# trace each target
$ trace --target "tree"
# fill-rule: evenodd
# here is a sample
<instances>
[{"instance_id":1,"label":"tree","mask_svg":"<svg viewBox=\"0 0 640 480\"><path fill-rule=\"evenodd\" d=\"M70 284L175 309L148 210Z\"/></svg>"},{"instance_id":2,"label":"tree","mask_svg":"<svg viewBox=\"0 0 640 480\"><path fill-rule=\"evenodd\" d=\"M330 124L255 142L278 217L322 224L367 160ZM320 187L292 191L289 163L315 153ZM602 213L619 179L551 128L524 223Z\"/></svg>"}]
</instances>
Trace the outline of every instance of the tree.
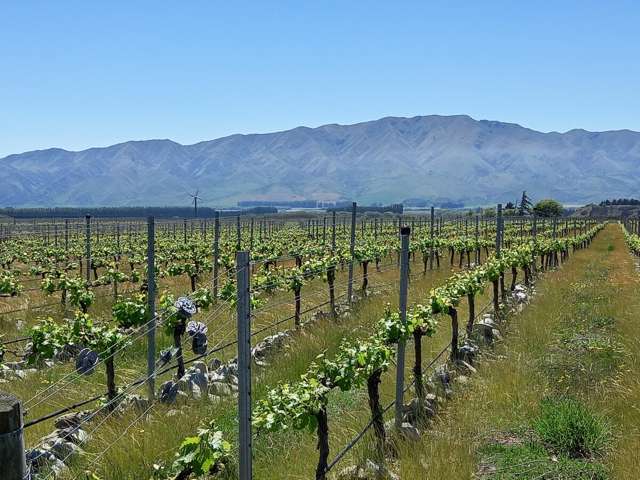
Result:
<instances>
[{"instance_id":1,"label":"tree","mask_svg":"<svg viewBox=\"0 0 640 480\"><path fill-rule=\"evenodd\" d=\"M534 212L538 215L544 217L554 217L562 215L564 209L562 205L558 202L552 199L543 199L537 203L534 207Z\"/></svg>"},{"instance_id":2,"label":"tree","mask_svg":"<svg viewBox=\"0 0 640 480\"><path fill-rule=\"evenodd\" d=\"M523 191L521 199L519 208L518 209L518 214L519 216L523 216L527 214L531 214L532 204L529 198L526 194L526 191Z\"/></svg>"},{"instance_id":3,"label":"tree","mask_svg":"<svg viewBox=\"0 0 640 480\"><path fill-rule=\"evenodd\" d=\"M490 208L485 208L482 212L482 216L486 218L491 218L496 216L496 209L493 207L488 207Z\"/></svg>"}]
</instances>

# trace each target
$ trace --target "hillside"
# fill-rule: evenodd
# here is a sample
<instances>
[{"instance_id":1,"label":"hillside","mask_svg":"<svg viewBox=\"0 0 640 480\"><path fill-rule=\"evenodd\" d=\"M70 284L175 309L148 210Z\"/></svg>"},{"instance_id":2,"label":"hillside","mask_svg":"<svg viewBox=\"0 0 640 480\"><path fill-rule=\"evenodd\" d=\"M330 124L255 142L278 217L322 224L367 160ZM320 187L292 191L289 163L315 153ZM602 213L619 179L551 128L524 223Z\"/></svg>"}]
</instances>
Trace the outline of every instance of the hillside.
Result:
<instances>
[{"instance_id":1,"label":"hillside","mask_svg":"<svg viewBox=\"0 0 640 480\"><path fill-rule=\"evenodd\" d=\"M352 125L327 125L316 128L301 127L286 131L266 134L236 135L190 145L181 145L169 140L135 141L77 152L55 149L28 152L0 158L1 205L20 206L61 205L174 205L190 202L186 192L199 188L207 205L230 205L239 200L312 198L320 200L353 199L363 202L396 202L408 198L421 198L430 201L455 200L472 205L517 199L524 188L536 198L551 197L570 203L586 203L604 198L630 196L639 190L640 180L635 174L640 166L640 133L631 131L590 132L575 129L565 133L542 133L513 124L473 119L467 116L423 116L410 118L391 117Z\"/></svg>"},{"instance_id":2,"label":"hillside","mask_svg":"<svg viewBox=\"0 0 640 480\"><path fill-rule=\"evenodd\" d=\"M602 206L594 204L590 204L575 210L572 214L572 216L577 217L611 218L624 218L633 217L635 218L640 217L640 206L636 205L610 205Z\"/></svg>"}]
</instances>

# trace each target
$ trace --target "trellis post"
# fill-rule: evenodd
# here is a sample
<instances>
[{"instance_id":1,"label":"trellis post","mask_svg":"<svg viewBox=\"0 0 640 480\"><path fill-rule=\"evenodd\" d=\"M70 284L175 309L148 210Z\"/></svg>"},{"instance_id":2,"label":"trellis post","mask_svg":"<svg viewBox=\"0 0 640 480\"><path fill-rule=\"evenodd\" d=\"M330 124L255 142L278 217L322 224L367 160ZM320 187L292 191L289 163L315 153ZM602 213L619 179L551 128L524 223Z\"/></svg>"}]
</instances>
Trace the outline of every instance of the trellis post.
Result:
<instances>
[{"instance_id":1,"label":"trellis post","mask_svg":"<svg viewBox=\"0 0 640 480\"><path fill-rule=\"evenodd\" d=\"M410 227L402 227L400 231L401 237L401 257L400 280L399 305L400 320L403 325L406 325L407 317L407 304L408 284L409 262L409 253ZM396 371L396 386L395 409L395 425L398 429L402 426L404 402L403 398L404 394L405 345L407 343L403 337L398 342L397 346Z\"/></svg>"},{"instance_id":2,"label":"trellis post","mask_svg":"<svg viewBox=\"0 0 640 480\"><path fill-rule=\"evenodd\" d=\"M237 297L237 321L238 343L238 400L239 422L239 480L252 480L252 449L251 416L251 346L250 307L250 264L248 251L239 251L236 255Z\"/></svg>"},{"instance_id":3,"label":"trellis post","mask_svg":"<svg viewBox=\"0 0 640 480\"><path fill-rule=\"evenodd\" d=\"M29 470L26 462L24 438L23 433L23 414L21 402L15 396L8 394L0 393L0 463L3 480L23 480L30 477Z\"/></svg>"},{"instance_id":4,"label":"trellis post","mask_svg":"<svg viewBox=\"0 0 640 480\"><path fill-rule=\"evenodd\" d=\"M356 202L352 202L351 227L350 250L350 257L348 275L348 285L347 300L349 304L352 302L353 284L354 263L355 241L356 219L356 212L357 206Z\"/></svg>"},{"instance_id":5,"label":"trellis post","mask_svg":"<svg viewBox=\"0 0 640 480\"><path fill-rule=\"evenodd\" d=\"M85 277L87 282L91 281L90 280L91 264L91 226L90 222L91 216L86 214L85 219L85 245L86 267L85 271L86 273Z\"/></svg>"}]
</instances>

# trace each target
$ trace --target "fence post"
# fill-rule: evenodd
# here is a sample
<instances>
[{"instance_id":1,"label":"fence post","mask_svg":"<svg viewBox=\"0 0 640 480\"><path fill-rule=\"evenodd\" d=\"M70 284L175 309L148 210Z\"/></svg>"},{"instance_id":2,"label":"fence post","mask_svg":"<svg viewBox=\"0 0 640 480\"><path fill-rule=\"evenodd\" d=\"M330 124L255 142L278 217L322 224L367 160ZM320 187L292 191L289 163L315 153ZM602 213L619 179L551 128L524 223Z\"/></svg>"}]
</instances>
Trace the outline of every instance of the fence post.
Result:
<instances>
[{"instance_id":1,"label":"fence post","mask_svg":"<svg viewBox=\"0 0 640 480\"><path fill-rule=\"evenodd\" d=\"M214 232L213 255L213 299L217 304L218 294L218 271L219 249L220 227L220 218L219 211L216 211L214 218Z\"/></svg>"},{"instance_id":2,"label":"fence post","mask_svg":"<svg viewBox=\"0 0 640 480\"><path fill-rule=\"evenodd\" d=\"M122 251L121 253L120 240L120 227L119 220L116 224L116 248L118 259L119 261Z\"/></svg>"},{"instance_id":3,"label":"fence post","mask_svg":"<svg viewBox=\"0 0 640 480\"><path fill-rule=\"evenodd\" d=\"M156 292L155 277L155 221L153 216L148 217L147 248L147 284L148 290L147 297L147 301L149 320L147 331L147 372L148 378L147 382L148 392L148 398L151 402L155 396L155 362L156 348L155 336L156 330L155 307L155 296Z\"/></svg>"},{"instance_id":4,"label":"fence post","mask_svg":"<svg viewBox=\"0 0 640 480\"><path fill-rule=\"evenodd\" d=\"M186 245L187 242L187 220L185 219L183 219L183 240Z\"/></svg>"},{"instance_id":5,"label":"fence post","mask_svg":"<svg viewBox=\"0 0 640 480\"><path fill-rule=\"evenodd\" d=\"M86 270L85 268L86 276L86 281L88 282L90 281L91 263L91 228L90 219L91 219L90 215L85 215L85 242Z\"/></svg>"},{"instance_id":6,"label":"fence post","mask_svg":"<svg viewBox=\"0 0 640 480\"><path fill-rule=\"evenodd\" d=\"M69 242L69 234L68 223L68 219L65 219L65 231L64 235L65 247L65 252L69 251L68 250Z\"/></svg>"},{"instance_id":7,"label":"fence post","mask_svg":"<svg viewBox=\"0 0 640 480\"><path fill-rule=\"evenodd\" d=\"M323 245L326 245L326 216L324 216L323 219Z\"/></svg>"},{"instance_id":8,"label":"fence post","mask_svg":"<svg viewBox=\"0 0 640 480\"><path fill-rule=\"evenodd\" d=\"M241 247L241 229L240 216L236 216L236 251L240 251Z\"/></svg>"},{"instance_id":9,"label":"fence post","mask_svg":"<svg viewBox=\"0 0 640 480\"><path fill-rule=\"evenodd\" d=\"M348 275L348 285L347 300L350 305L352 301L353 283L354 260L355 240L356 218L356 212L357 206L356 202L352 202L351 228L350 251L350 257Z\"/></svg>"},{"instance_id":10,"label":"fence post","mask_svg":"<svg viewBox=\"0 0 640 480\"><path fill-rule=\"evenodd\" d=\"M332 254L335 250L336 244L336 212L337 211L333 210L332 215Z\"/></svg>"},{"instance_id":11,"label":"fence post","mask_svg":"<svg viewBox=\"0 0 640 480\"><path fill-rule=\"evenodd\" d=\"M502 242L502 203L497 205L496 228L496 244L495 242L496 257L498 258L500 257Z\"/></svg>"},{"instance_id":12,"label":"fence post","mask_svg":"<svg viewBox=\"0 0 640 480\"><path fill-rule=\"evenodd\" d=\"M406 325L408 284L409 262L409 253L410 227L402 227L400 231L401 235L401 260L400 279L399 308L401 324ZM403 401L404 390L405 349L406 340L402 337L398 342L397 348L396 369L396 386L395 409L395 424L396 428L402 427L404 400Z\"/></svg>"},{"instance_id":13,"label":"fence post","mask_svg":"<svg viewBox=\"0 0 640 480\"><path fill-rule=\"evenodd\" d=\"M429 269L432 270L433 268L434 246L433 247L434 237L434 231L435 211L433 205L430 210L430 240L429 263Z\"/></svg>"},{"instance_id":14,"label":"fence post","mask_svg":"<svg viewBox=\"0 0 640 480\"><path fill-rule=\"evenodd\" d=\"M23 432L23 415L21 403L17 398L10 394L0 393L0 464L2 467L2 476L3 480L23 480L30 477L29 470L26 463Z\"/></svg>"},{"instance_id":15,"label":"fence post","mask_svg":"<svg viewBox=\"0 0 640 480\"><path fill-rule=\"evenodd\" d=\"M249 251L239 251L236 255L237 297L238 362L238 388L239 434L239 480L250 480L252 476L251 403L251 338L250 315L250 276Z\"/></svg>"},{"instance_id":16,"label":"fence post","mask_svg":"<svg viewBox=\"0 0 640 480\"><path fill-rule=\"evenodd\" d=\"M479 243L479 216L480 215L476 214L475 221L475 241L476 245L475 254L475 260L476 266L480 265L481 253L481 251Z\"/></svg>"},{"instance_id":17,"label":"fence post","mask_svg":"<svg viewBox=\"0 0 640 480\"><path fill-rule=\"evenodd\" d=\"M249 249L250 251L253 250L254 234L254 219L255 218L251 217L250 222L250 240Z\"/></svg>"}]
</instances>

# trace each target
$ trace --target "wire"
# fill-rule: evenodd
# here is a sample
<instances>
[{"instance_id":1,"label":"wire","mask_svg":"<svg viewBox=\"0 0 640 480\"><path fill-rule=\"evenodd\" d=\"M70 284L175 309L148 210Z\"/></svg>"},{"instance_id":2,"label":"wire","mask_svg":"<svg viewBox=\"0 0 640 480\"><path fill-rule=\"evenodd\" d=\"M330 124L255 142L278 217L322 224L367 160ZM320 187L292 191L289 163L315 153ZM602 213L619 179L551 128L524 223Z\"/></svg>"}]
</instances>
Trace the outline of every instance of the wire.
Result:
<instances>
[{"instance_id":1,"label":"wire","mask_svg":"<svg viewBox=\"0 0 640 480\"><path fill-rule=\"evenodd\" d=\"M326 474L351 450L373 425L378 418L372 418L367 424L336 456L328 465L324 472ZM429 363L422 372L430 370L437 361L450 349L451 345L449 342ZM395 399L383 409L382 414L383 415L395 405ZM403 389L403 393L406 393L415 383L415 378ZM475 317L475 319L479 318L482 312L491 305L490 301Z\"/></svg>"},{"instance_id":2,"label":"wire","mask_svg":"<svg viewBox=\"0 0 640 480\"><path fill-rule=\"evenodd\" d=\"M100 394L100 395L84 401L72 405L68 407L64 407L57 411L53 412L35 420L28 422L25 427L34 425L43 421L47 420L67 411L77 408L102 398L105 394ZM218 309L207 317L207 324L211 322L214 318L217 318L216 315L224 306L222 303ZM64 386L52 393L46 398L49 398L60 390L79 378L82 378L80 373L78 378L73 379ZM178 367L178 363L168 369L163 370L160 372L155 372L154 375L158 376L168 371ZM131 383L130 387L140 385L150 378L149 375L144 381L137 380ZM185 345L189 338L190 337L186 336L182 341L181 348ZM42 400L35 405L30 408L33 408L43 402ZM111 356L101 360L103 361L111 357ZM76 372L75 371L70 373L72 374ZM187 362L184 363L186 366Z\"/></svg>"},{"instance_id":3,"label":"wire","mask_svg":"<svg viewBox=\"0 0 640 480\"><path fill-rule=\"evenodd\" d=\"M167 317L162 319L161 316L167 311L165 310L157 314L144 324L140 326L129 335L122 338L116 345L120 342L124 344L118 349L109 354L106 358L102 356L107 353L108 349L98 353L100 359L96 365L96 366L115 356L115 355L129 346L136 340L140 338L147 333L148 329L147 327L159 318L161 318L160 322L157 323L156 328L161 325L174 315L177 313L173 312ZM34 408L49 398L56 393L62 388L64 388L83 376L83 375L73 371L56 382L47 387L43 392L40 392L35 395L25 403L25 407L38 396L46 392L68 378L72 375L76 374L76 377L72 379L64 385L35 404L30 407ZM214 312L216 313L221 310L224 304L223 304ZM210 314L207 318L211 318Z\"/></svg>"}]
</instances>

